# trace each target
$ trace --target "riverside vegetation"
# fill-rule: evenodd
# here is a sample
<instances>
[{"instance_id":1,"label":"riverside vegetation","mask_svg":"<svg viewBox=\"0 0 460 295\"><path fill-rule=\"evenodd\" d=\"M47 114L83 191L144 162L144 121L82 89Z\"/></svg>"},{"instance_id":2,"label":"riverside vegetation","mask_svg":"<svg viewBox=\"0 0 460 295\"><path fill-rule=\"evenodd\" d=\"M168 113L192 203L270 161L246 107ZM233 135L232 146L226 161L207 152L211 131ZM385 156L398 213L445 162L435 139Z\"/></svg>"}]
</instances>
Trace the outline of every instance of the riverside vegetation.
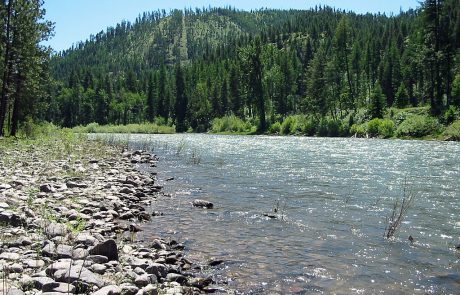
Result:
<instances>
[{"instance_id":1,"label":"riverside vegetation","mask_svg":"<svg viewBox=\"0 0 460 295\"><path fill-rule=\"evenodd\" d=\"M139 167L144 165L154 167L158 159L153 155L140 151L128 152L121 146L110 146L98 141L88 141L71 133L57 129L50 124L39 129L42 133L35 139L0 139L0 294L35 294L40 291L44 294L79 294L83 293L104 294L197 294L214 290L208 285L212 283L211 277L201 275L200 269L211 269L207 264L189 261L183 254L183 245L171 238L151 237L145 240L135 234L142 230L142 222L161 217L163 213L154 211L155 199L166 197L156 183L156 175L139 172Z\"/></svg>"}]
</instances>

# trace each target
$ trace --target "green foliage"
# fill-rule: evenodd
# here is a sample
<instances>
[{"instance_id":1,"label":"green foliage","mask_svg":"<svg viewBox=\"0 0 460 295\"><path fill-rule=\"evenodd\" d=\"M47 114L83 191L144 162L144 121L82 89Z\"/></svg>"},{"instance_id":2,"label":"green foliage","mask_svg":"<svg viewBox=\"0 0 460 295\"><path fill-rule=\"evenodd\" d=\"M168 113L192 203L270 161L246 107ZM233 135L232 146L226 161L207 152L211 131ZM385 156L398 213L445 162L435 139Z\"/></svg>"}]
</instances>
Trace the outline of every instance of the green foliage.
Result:
<instances>
[{"instance_id":1,"label":"green foliage","mask_svg":"<svg viewBox=\"0 0 460 295\"><path fill-rule=\"evenodd\" d=\"M460 107L460 74L456 74L455 78L452 85L452 102L454 106Z\"/></svg>"},{"instance_id":2,"label":"green foliage","mask_svg":"<svg viewBox=\"0 0 460 295\"><path fill-rule=\"evenodd\" d=\"M216 133L252 133L255 131L255 127L248 122L245 122L241 119L237 117L232 115L233 116L228 116L214 119L212 122L211 132Z\"/></svg>"},{"instance_id":3,"label":"green foliage","mask_svg":"<svg viewBox=\"0 0 460 295\"><path fill-rule=\"evenodd\" d=\"M379 130L381 122L381 119L376 118L368 122L367 127L367 132L371 137L375 137L379 135Z\"/></svg>"},{"instance_id":4,"label":"green foliage","mask_svg":"<svg viewBox=\"0 0 460 295\"><path fill-rule=\"evenodd\" d=\"M376 85L370 97L369 108L369 115L372 119L375 118L383 118L383 116L385 105L385 97L383 93L381 88L380 83L376 83Z\"/></svg>"},{"instance_id":5,"label":"green foliage","mask_svg":"<svg viewBox=\"0 0 460 295\"><path fill-rule=\"evenodd\" d=\"M402 81L401 83L396 94L394 105L399 108L403 108L407 106L409 103L410 97L409 99L409 94L405 85Z\"/></svg>"},{"instance_id":6,"label":"green foliage","mask_svg":"<svg viewBox=\"0 0 460 295\"><path fill-rule=\"evenodd\" d=\"M158 125L154 123L137 124L119 125L100 125L97 123L91 123L85 126L78 126L73 128L72 131L78 133L113 133L136 134L170 134L175 133L175 128L170 126L162 125Z\"/></svg>"},{"instance_id":7,"label":"green foliage","mask_svg":"<svg viewBox=\"0 0 460 295\"><path fill-rule=\"evenodd\" d=\"M399 125L396 131L396 137L410 137L419 138L430 135L437 134L441 131L441 126L436 118L426 116L414 115L410 116Z\"/></svg>"},{"instance_id":8,"label":"green foliage","mask_svg":"<svg viewBox=\"0 0 460 295\"><path fill-rule=\"evenodd\" d=\"M387 119L385 119L380 122L380 123L378 131L379 131L379 135L384 138L389 138L393 137L396 127L395 123L391 120Z\"/></svg>"},{"instance_id":9,"label":"green foliage","mask_svg":"<svg viewBox=\"0 0 460 295\"><path fill-rule=\"evenodd\" d=\"M457 120L447 127L444 133L444 137L445 137L452 140L460 141L460 120Z\"/></svg>"},{"instance_id":10,"label":"green foliage","mask_svg":"<svg viewBox=\"0 0 460 295\"><path fill-rule=\"evenodd\" d=\"M354 136L359 137L365 137L366 135L366 129L365 124L353 124L350 129L350 133Z\"/></svg>"},{"instance_id":11,"label":"green foliage","mask_svg":"<svg viewBox=\"0 0 460 295\"><path fill-rule=\"evenodd\" d=\"M280 134L281 132L281 124L280 122L276 122L272 124L271 125L269 128L268 132L271 134Z\"/></svg>"}]
</instances>

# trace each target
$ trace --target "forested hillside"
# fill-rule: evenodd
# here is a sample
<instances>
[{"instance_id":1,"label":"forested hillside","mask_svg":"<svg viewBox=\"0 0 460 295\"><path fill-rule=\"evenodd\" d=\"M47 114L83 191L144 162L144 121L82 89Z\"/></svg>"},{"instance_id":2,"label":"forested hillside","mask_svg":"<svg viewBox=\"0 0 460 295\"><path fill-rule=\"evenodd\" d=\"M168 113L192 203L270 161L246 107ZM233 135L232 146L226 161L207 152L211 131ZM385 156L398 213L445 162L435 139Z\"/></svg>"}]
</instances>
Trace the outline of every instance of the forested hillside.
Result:
<instances>
[{"instance_id":1,"label":"forested hillside","mask_svg":"<svg viewBox=\"0 0 460 295\"><path fill-rule=\"evenodd\" d=\"M322 7L304 11L261 10L249 12L228 8L212 8L180 11L143 13L134 23L124 22L97 34L65 51L52 57L51 68L54 81L50 84L48 94L39 100L39 119L53 122L66 127L95 123L103 124L153 123L175 125L177 131L233 131L246 132L256 127L258 132L315 134L332 136L367 133L359 128L374 118L390 118L375 124L387 124L393 130L409 117L417 124L448 125L457 119L460 102L460 0L426 0L420 9L403 12L396 16L358 14ZM427 115L434 116L426 122L416 122ZM397 110L413 107L406 112Z\"/></svg>"}]
</instances>

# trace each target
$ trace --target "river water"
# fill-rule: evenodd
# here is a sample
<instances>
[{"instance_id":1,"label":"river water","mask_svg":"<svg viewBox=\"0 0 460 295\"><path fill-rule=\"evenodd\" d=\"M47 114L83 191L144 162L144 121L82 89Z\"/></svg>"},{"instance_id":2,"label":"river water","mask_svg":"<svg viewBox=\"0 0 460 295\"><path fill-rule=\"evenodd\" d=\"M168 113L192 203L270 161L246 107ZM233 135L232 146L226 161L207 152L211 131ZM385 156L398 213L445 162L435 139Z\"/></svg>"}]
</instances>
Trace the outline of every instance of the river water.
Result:
<instances>
[{"instance_id":1,"label":"river water","mask_svg":"<svg viewBox=\"0 0 460 295\"><path fill-rule=\"evenodd\" d=\"M156 235L172 235L185 243L190 257L201 259L221 259L226 262L215 271L210 271L218 281L227 281L228 287L245 294L460 294L460 252L454 248L460 243L460 144L442 142L290 137L200 135L131 135L128 139L131 147L152 150L160 157L159 166L152 171L158 172L158 181L171 196L155 203L155 209L164 212L164 216L155 218L146 227L146 231ZM415 199L394 239L383 239L386 222L394 203L404 195L415 195ZM190 204L195 198L214 202L214 210L194 209ZM265 217L263 213L273 213L275 207L278 214L276 219ZM409 235L415 239L412 244L408 239ZM173 176L175 181L164 181Z\"/></svg>"}]
</instances>

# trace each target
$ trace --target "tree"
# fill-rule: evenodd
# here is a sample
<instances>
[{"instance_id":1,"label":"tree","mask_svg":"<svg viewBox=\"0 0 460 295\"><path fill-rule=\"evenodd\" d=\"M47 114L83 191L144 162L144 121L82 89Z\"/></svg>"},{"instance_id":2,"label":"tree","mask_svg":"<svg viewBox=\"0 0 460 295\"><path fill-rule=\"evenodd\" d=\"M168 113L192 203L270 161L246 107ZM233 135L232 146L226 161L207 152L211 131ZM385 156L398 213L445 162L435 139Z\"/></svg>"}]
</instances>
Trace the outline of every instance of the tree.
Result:
<instances>
[{"instance_id":1,"label":"tree","mask_svg":"<svg viewBox=\"0 0 460 295\"><path fill-rule=\"evenodd\" d=\"M185 93L185 85L182 68L179 62L176 66L175 71L176 95L175 107L176 119L176 132L181 133L187 131L186 125L185 123L187 103L187 97Z\"/></svg>"},{"instance_id":2,"label":"tree","mask_svg":"<svg viewBox=\"0 0 460 295\"><path fill-rule=\"evenodd\" d=\"M46 40L51 33L53 25L49 22L43 21L45 12L42 8L43 0L9 0L7 6L5 0L6 13L4 39L4 63L2 85L2 91L0 103L0 136L5 135L5 121L9 106L12 107L10 117L11 115L10 135L15 136L18 130L19 123L28 116L33 116L36 110L34 106L36 101L36 97L43 95L44 89L48 82L48 71L47 64L49 57L49 50L39 44L41 41Z\"/></svg>"},{"instance_id":3,"label":"tree","mask_svg":"<svg viewBox=\"0 0 460 295\"><path fill-rule=\"evenodd\" d=\"M345 68L346 79L348 84L350 97L354 104L355 95L354 92L352 79L350 71L349 60L351 38L349 21L347 16L343 16L340 20L335 32L334 39L334 46L336 54L337 64L338 62L338 69L342 72Z\"/></svg>"},{"instance_id":4,"label":"tree","mask_svg":"<svg viewBox=\"0 0 460 295\"><path fill-rule=\"evenodd\" d=\"M150 75L148 84L147 103L147 120L150 122L154 122L155 116L156 115L155 110L155 106L157 98L156 97L155 77L154 75Z\"/></svg>"},{"instance_id":5,"label":"tree","mask_svg":"<svg viewBox=\"0 0 460 295\"><path fill-rule=\"evenodd\" d=\"M409 94L405 85L402 81L397 91L395 98L395 103L394 101L395 106L399 108L403 108L407 106L409 104L409 100L410 100Z\"/></svg>"},{"instance_id":6,"label":"tree","mask_svg":"<svg viewBox=\"0 0 460 295\"><path fill-rule=\"evenodd\" d=\"M385 103L386 100L379 82L377 82L372 93L371 94L369 103L369 107L368 111L371 118L371 119L378 118L383 118Z\"/></svg>"}]
</instances>

